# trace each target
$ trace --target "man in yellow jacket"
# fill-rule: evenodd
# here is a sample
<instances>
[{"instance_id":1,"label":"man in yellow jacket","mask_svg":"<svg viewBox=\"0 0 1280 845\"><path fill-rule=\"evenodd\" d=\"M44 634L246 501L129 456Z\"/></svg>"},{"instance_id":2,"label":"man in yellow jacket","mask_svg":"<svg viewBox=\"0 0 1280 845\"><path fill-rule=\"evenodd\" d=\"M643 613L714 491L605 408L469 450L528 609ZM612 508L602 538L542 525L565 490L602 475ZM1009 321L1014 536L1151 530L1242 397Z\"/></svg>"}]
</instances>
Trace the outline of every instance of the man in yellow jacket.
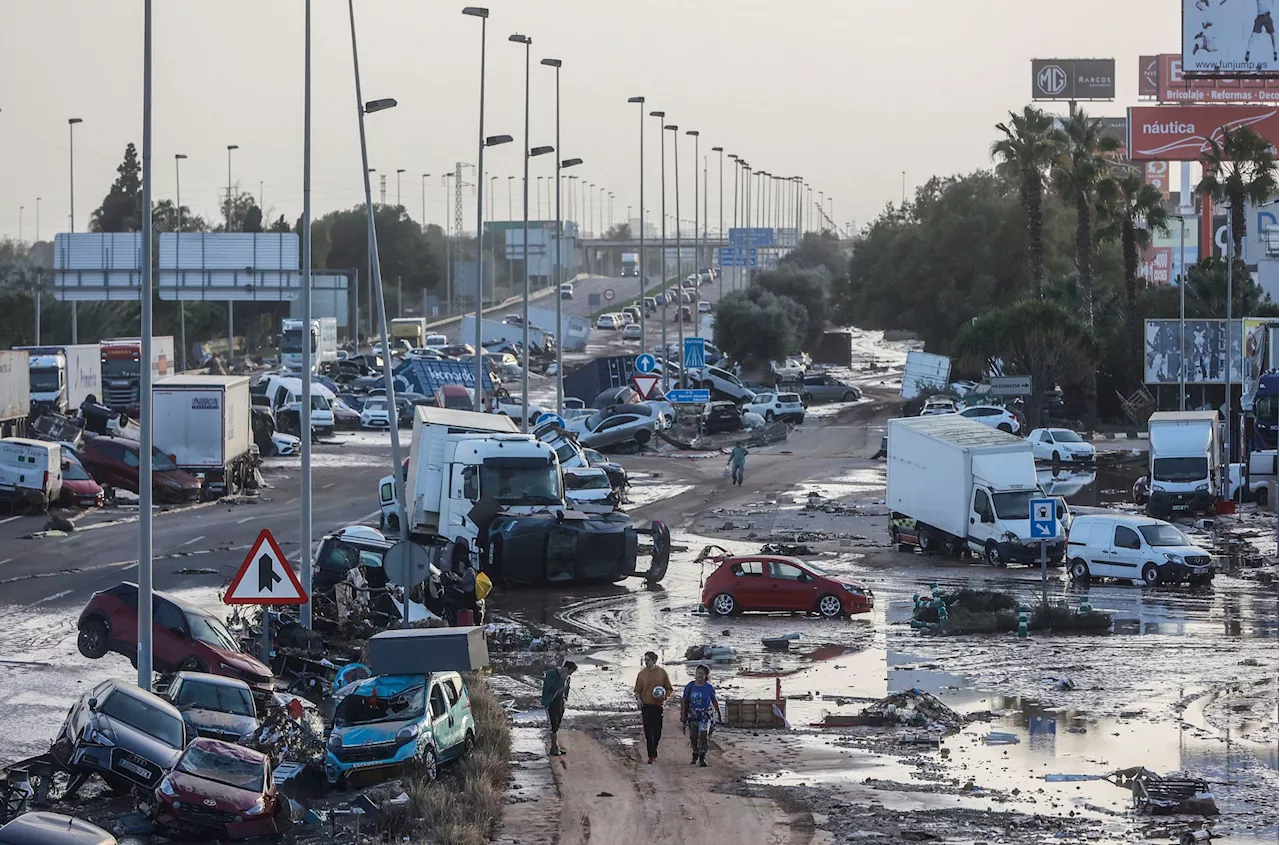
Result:
<instances>
[{"instance_id":1,"label":"man in yellow jacket","mask_svg":"<svg viewBox=\"0 0 1280 845\"><path fill-rule=\"evenodd\" d=\"M644 654L644 667L638 674L634 690L640 706L648 756L648 763L653 764L657 759L663 724L663 708L674 689L665 669L657 665L658 659L656 652L649 651Z\"/></svg>"}]
</instances>

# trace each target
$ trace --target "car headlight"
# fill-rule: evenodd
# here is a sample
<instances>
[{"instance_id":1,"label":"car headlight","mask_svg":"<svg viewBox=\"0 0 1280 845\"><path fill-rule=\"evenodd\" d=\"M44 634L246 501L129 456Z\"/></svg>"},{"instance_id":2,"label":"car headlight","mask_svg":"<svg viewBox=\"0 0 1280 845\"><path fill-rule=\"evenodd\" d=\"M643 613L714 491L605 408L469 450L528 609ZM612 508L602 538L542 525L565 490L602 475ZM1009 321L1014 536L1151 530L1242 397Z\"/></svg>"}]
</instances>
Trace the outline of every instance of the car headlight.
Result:
<instances>
[{"instance_id":1,"label":"car headlight","mask_svg":"<svg viewBox=\"0 0 1280 845\"><path fill-rule=\"evenodd\" d=\"M1196 492L1208 492L1210 489L1210 485L1207 483L1200 485L1196 487Z\"/></svg>"},{"instance_id":2,"label":"car headlight","mask_svg":"<svg viewBox=\"0 0 1280 845\"><path fill-rule=\"evenodd\" d=\"M115 738L93 726L87 734L87 740L91 743L103 746L115 746Z\"/></svg>"},{"instance_id":3,"label":"car headlight","mask_svg":"<svg viewBox=\"0 0 1280 845\"><path fill-rule=\"evenodd\" d=\"M1173 564L1180 564L1184 563L1183 559L1179 556L1171 553L1164 553L1163 555L1166 562Z\"/></svg>"},{"instance_id":4,"label":"car headlight","mask_svg":"<svg viewBox=\"0 0 1280 845\"><path fill-rule=\"evenodd\" d=\"M1159 484L1153 484L1151 487L1152 492L1166 493L1165 487Z\"/></svg>"},{"instance_id":5,"label":"car headlight","mask_svg":"<svg viewBox=\"0 0 1280 845\"><path fill-rule=\"evenodd\" d=\"M844 588L849 592L856 595L863 595L864 591L862 588L847 584L844 585Z\"/></svg>"},{"instance_id":6,"label":"car headlight","mask_svg":"<svg viewBox=\"0 0 1280 845\"><path fill-rule=\"evenodd\" d=\"M177 792L173 787L170 778L166 777L160 782L158 789L159 788L160 793L169 798L177 798Z\"/></svg>"},{"instance_id":7,"label":"car headlight","mask_svg":"<svg viewBox=\"0 0 1280 845\"><path fill-rule=\"evenodd\" d=\"M414 739L419 735L419 726L415 723L401 728L396 735L397 740L404 742Z\"/></svg>"},{"instance_id":8,"label":"car headlight","mask_svg":"<svg viewBox=\"0 0 1280 845\"><path fill-rule=\"evenodd\" d=\"M336 733L330 734L327 745L330 749L335 750L343 747L343 741L341 735Z\"/></svg>"},{"instance_id":9,"label":"car headlight","mask_svg":"<svg viewBox=\"0 0 1280 845\"><path fill-rule=\"evenodd\" d=\"M255 816L260 815L266 811L266 802L264 797L260 796L255 803L250 807L243 811L243 816Z\"/></svg>"},{"instance_id":10,"label":"car headlight","mask_svg":"<svg viewBox=\"0 0 1280 845\"><path fill-rule=\"evenodd\" d=\"M1023 540L1017 535L1011 532L1005 532L1002 537L1002 541L1005 542L1018 545L1023 545Z\"/></svg>"}]
</instances>

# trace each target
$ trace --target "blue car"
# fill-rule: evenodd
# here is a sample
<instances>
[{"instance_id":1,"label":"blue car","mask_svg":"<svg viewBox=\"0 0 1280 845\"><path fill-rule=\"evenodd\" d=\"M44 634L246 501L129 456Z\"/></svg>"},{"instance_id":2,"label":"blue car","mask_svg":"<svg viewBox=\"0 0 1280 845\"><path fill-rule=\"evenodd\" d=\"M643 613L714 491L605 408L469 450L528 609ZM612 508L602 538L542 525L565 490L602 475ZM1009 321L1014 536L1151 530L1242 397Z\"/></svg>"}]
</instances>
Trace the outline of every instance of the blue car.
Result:
<instances>
[{"instance_id":1,"label":"blue car","mask_svg":"<svg viewBox=\"0 0 1280 845\"><path fill-rule=\"evenodd\" d=\"M389 777L406 767L431 780L435 779L439 765L465 756L475 742L475 728L468 691L460 675L454 671L427 675L386 675L363 679L340 691L325 759L326 775L331 784L338 784L353 774L381 770L378 774Z\"/></svg>"}]
</instances>

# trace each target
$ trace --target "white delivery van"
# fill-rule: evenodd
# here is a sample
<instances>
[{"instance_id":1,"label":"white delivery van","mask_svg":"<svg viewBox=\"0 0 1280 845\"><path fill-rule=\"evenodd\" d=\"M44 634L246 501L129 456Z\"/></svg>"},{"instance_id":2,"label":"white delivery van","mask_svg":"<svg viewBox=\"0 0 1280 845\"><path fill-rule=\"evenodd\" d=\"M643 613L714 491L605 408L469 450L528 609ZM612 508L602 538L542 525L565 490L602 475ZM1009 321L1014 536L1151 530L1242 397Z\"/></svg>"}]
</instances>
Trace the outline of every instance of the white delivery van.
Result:
<instances>
[{"instance_id":1,"label":"white delivery van","mask_svg":"<svg viewBox=\"0 0 1280 845\"><path fill-rule=\"evenodd\" d=\"M1205 550L1192 544L1179 528L1164 521L1144 516L1117 514L1093 515L1076 516L1069 531L1067 557L1072 577L1077 580L1104 577L1132 581L1150 586L1188 581L1194 585L1207 583L1213 578L1212 559Z\"/></svg>"},{"instance_id":2,"label":"white delivery van","mask_svg":"<svg viewBox=\"0 0 1280 845\"><path fill-rule=\"evenodd\" d=\"M61 447L58 443L21 438L0 439L0 500L7 501L16 514L43 511L49 503L58 500L62 489Z\"/></svg>"},{"instance_id":3,"label":"white delivery van","mask_svg":"<svg viewBox=\"0 0 1280 845\"><path fill-rule=\"evenodd\" d=\"M1150 497L1146 506L1147 514L1157 517L1196 512L1207 513L1214 508L1220 489L1222 452L1220 418L1216 411L1155 412L1148 420L1150 485Z\"/></svg>"}]
</instances>

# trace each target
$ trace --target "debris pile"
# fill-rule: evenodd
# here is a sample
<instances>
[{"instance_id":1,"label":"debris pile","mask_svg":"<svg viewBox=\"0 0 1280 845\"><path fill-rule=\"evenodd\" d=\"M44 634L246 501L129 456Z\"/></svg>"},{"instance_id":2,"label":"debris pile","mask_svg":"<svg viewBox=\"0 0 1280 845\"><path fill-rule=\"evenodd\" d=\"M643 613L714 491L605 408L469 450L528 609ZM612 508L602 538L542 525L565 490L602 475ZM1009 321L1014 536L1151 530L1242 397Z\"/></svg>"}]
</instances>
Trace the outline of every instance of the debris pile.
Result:
<instances>
[{"instance_id":1,"label":"debris pile","mask_svg":"<svg viewBox=\"0 0 1280 845\"><path fill-rule=\"evenodd\" d=\"M838 515L857 515L861 513L856 505L847 505L838 501L826 498L815 492L809 492L806 503L801 507L801 511L812 511Z\"/></svg>"},{"instance_id":2,"label":"debris pile","mask_svg":"<svg viewBox=\"0 0 1280 845\"><path fill-rule=\"evenodd\" d=\"M795 556L805 556L815 554L809 546L802 543L766 543L761 548L760 553L766 555Z\"/></svg>"},{"instance_id":3,"label":"debris pile","mask_svg":"<svg viewBox=\"0 0 1280 845\"><path fill-rule=\"evenodd\" d=\"M1049 605L1037 603L1034 608L1019 601L1016 596L1004 592L963 588L951 594L940 593L935 583L929 595L915 595L911 627L931 633L959 634L1016 632L1022 638L1030 631L1046 631L1054 633L1083 633L1104 634L1110 631L1112 623L1111 614L1094 610L1086 602L1072 608L1064 602Z\"/></svg>"},{"instance_id":4,"label":"debris pile","mask_svg":"<svg viewBox=\"0 0 1280 845\"><path fill-rule=\"evenodd\" d=\"M319 712L313 708L292 705L283 707L272 707L256 731L241 739L239 743L268 755L275 765L285 761L305 763L322 762L325 753L324 724Z\"/></svg>"},{"instance_id":5,"label":"debris pile","mask_svg":"<svg viewBox=\"0 0 1280 845\"><path fill-rule=\"evenodd\" d=\"M1182 777L1163 777L1140 766L1114 772L1113 782L1120 786L1129 785L1132 789L1135 809L1145 814L1215 815L1219 812L1213 795L1205 779Z\"/></svg>"},{"instance_id":6,"label":"debris pile","mask_svg":"<svg viewBox=\"0 0 1280 845\"><path fill-rule=\"evenodd\" d=\"M572 644L567 636L558 632L547 632L540 635L521 624L510 622L503 623L491 623L485 626L485 638L491 652L542 651L565 652L571 650Z\"/></svg>"},{"instance_id":7,"label":"debris pile","mask_svg":"<svg viewBox=\"0 0 1280 845\"><path fill-rule=\"evenodd\" d=\"M917 689L912 689L892 694L863 709L859 715L866 720L863 724L900 725L914 727L926 727L943 732L961 730L966 723L965 717L952 710L931 694Z\"/></svg>"}]
</instances>

